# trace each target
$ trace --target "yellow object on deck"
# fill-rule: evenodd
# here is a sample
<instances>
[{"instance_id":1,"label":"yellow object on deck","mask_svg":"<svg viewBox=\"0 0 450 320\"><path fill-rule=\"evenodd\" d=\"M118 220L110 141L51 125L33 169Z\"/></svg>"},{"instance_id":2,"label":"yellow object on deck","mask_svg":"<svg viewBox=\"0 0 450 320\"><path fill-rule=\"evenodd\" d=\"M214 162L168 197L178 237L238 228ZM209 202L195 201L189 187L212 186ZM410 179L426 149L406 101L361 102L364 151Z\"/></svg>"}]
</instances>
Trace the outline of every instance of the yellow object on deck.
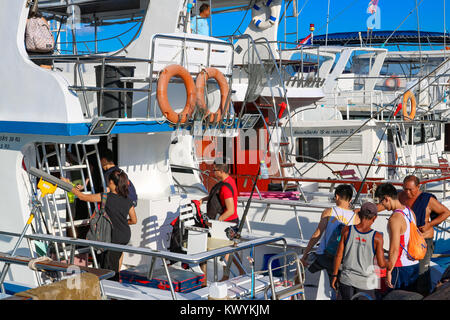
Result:
<instances>
[{"instance_id":1,"label":"yellow object on deck","mask_svg":"<svg viewBox=\"0 0 450 320\"><path fill-rule=\"evenodd\" d=\"M41 192L41 197L43 198L48 194L52 194L56 191L57 187L57 185L54 185L46 181L41 177L39 183L38 182L38 187Z\"/></svg>"}]
</instances>

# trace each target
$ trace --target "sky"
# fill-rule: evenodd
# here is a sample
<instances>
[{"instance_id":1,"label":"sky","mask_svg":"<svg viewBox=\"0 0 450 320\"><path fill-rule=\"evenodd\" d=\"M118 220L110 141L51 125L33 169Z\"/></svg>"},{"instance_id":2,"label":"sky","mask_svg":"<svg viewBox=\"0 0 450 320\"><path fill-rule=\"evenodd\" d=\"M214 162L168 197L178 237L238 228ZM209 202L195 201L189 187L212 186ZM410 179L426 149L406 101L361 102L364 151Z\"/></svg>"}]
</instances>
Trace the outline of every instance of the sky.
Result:
<instances>
[{"instance_id":1,"label":"sky","mask_svg":"<svg viewBox=\"0 0 450 320\"><path fill-rule=\"evenodd\" d=\"M298 4L299 10L303 9L299 18L299 35L303 38L309 34L309 27L311 23L315 25L315 34L325 34L326 30L327 19L328 1L330 4L329 20L330 20L328 31L330 33L338 32L363 31L367 31L367 20L370 16L367 12L370 0L298 0ZM419 3L419 20L420 30L442 32L444 31L444 0L379 0L378 4L380 15L380 22L381 30L394 30L400 26L399 30L417 30L417 13L415 10L410 16L409 14ZM245 14L243 11L238 13L226 13L217 15L213 15L213 32L221 35L233 33ZM448 33L450 22L450 0L445 0L446 14L446 28ZM250 20L252 14L248 13L240 31L243 32ZM288 30L295 31L295 19L288 19ZM399 24L409 15L401 26ZM236 23L229 23L230 20L236 21Z\"/></svg>"},{"instance_id":2,"label":"sky","mask_svg":"<svg viewBox=\"0 0 450 320\"><path fill-rule=\"evenodd\" d=\"M328 3L330 3L328 33L338 32L367 31L367 21L370 15L367 11L371 0L298 0L298 8L301 12L299 18L299 38L302 39L308 35L310 24L315 24L315 35L326 33ZM445 23L448 34L450 29L450 0L378 0L380 30L410 30L417 31L419 19L420 31L444 32L444 3L445 5ZM244 32L251 19L251 12L240 11L232 13L213 14L212 20L213 36L232 35L244 18L239 31ZM134 23L111 27L107 35L112 36L120 34L129 29L131 31L121 36L121 41L125 43L134 36L138 26ZM110 51L120 48L122 44L116 39L103 42ZM93 28L85 29L78 39L93 40ZM294 32L296 28L295 18L288 19L287 32ZM284 25L282 22L278 36L280 41L284 40ZM86 43L81 46L93 51L93 43ZM294 42L296 36L289 36L286 40ZM415 8L419 4L418 15ZM288 15L293 14L289 8ZM424 50L431 49L424 46Z\"/></svg>"}]
</instances>

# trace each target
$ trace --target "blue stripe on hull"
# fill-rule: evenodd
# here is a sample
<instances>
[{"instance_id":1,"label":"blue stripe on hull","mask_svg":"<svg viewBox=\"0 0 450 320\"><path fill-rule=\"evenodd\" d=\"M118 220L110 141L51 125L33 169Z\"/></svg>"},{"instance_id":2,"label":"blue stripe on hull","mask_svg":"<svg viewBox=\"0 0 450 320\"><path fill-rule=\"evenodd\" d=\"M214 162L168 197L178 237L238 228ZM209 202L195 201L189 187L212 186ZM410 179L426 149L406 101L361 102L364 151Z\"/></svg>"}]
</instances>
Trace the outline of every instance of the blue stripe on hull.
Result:
<instances>
[{"instance_id":1,"label":"blue stripe on hull","mask_svg":"<svg viewBox=\"0 0 450 320\"><path fill-rule=\"evenodd\" d=\"M29 134L41 135L74 136L81 136L88 135L90 127L90 123L57 123L35 122L7 121L0 121L0 133ZM118 122L111 132L112 134L129 133L163 132L173 131L174 129L167 123L160 124L155 121L144 120L140 121L128 121Z\"/></svg>"}]
</instances>

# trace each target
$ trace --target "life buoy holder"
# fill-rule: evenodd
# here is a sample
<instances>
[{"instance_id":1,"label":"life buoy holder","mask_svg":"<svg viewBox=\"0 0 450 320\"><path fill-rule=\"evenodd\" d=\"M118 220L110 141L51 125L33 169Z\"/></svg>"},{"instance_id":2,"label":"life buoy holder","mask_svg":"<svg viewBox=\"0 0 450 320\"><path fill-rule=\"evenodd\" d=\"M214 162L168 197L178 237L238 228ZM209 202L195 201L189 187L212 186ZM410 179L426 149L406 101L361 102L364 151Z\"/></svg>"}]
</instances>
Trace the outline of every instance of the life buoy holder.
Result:
<instances>
[{"instance_id":1,"label":"life buoy holder","mask_svg":"<svg viewBox=\"0 0 450 320\"><path fill-rule=\"evenodd\" d=\"M229 87L228 82L224 75L216 68L211 67L203 70L198 74L196 79L197 97L197 106L202 109L205 113L205 118L209 116L210 117L209 122L215 123L219 121L223 115L227 113L230 103L228 97L229 91ZM216 80L219 86L221 97L220 105L217 111L213 113L209 112L205 99L205 88L207 80L211 78Z\"/></svg>"},{"instance_id":2,"label":"life buoy holder","mask_svg":"<svg viewBox=\"0 0 450 320\"><path fill-rule=\"evenodd\" d=\"M157 85L157 100L161 111L166 118L173 123L185 123L189 118L193 112L195 106L196 94L196 87L193 79L188 71L180 65L174 64L164 68L160 73ZM187 98L186 99L186 103L184 109L179 113L174 111L169 102L167 90L169 82L172 77L177 77L181 78L185 85Z\"/></svg>"},{"instance_id":3,"label":"life buoy holder","mask_svg":"<svg viewBox=\"0 0 450 320\"><path fill-rule=\"evenodd\" d=\"M402 111L404 119L411 121L414 119L416 112L416 100L414 95L410 90L406 92L403 97L402 107ZM408 103L409 99L411 103L411 110L409 114L408 115L407 107Z\"/></svg>"},{"instance_id":4,"label":"life buoy holder","mask_svg":"<svg viewBox=\"0 0 450 320\"><path fill-rule=\"evenodd\" d=\"M386 79L385 84L384 82L385 87L395 90L399 89L401 85L400 79L398 76L394 75L393 75Z\"/></svg>"},{"instance_id":5,"label":"life buoy holder","mask_svg":"<svg viewBox=\"0 0 450 320\"><path fill-rule=\"evenodd\" d=\"M263 1L258 1L253 5L252 12L252 20L254 24L258 29L263 30L267 29L271 27L276 23L279 12L279 6L281 6L281 0L265 0ZM268 19L264 21L261 20L259 16L264 13L263 6L270 8L270 15Z\"/></svg>"}]
</instances>

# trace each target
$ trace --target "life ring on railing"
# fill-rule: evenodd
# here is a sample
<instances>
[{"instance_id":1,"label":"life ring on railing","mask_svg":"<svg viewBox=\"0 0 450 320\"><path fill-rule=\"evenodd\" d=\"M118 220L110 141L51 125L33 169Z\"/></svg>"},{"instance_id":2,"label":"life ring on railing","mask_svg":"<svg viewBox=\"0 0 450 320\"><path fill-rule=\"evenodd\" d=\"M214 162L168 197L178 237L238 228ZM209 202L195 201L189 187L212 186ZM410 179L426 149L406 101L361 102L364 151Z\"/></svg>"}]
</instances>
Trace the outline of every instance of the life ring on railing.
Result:
<instances>
[{"instance_id":1,"label":"life ring on railing","mask_svg":"<svg viewBox=\"0 0 450 320\"><path fill-rule=\"evenodd\" d=\"M257 28L263 30L267 29L273 26L277 21L281 6L281 0L265 0L261 1L257 1L254 5L252 9L252 21ZM264 21L262 20L262 16L266 14L266 13L263 7L266 7L270 9L270 15L268 19Z\"/></svg>"},{"instance_id":2,"label":"life ring on railing","mask_svg":"<svg viewBox=\"0 0 450 320\"><path fill-rule=\"evenodd\" d=\"M386 88L393 89L391 90L396 90L400 88L401 84L399 76L393 75L386 79L386 80L384 84Z\"/></svg>"},{"instance_id":3,"label":"life ring on railing","mask_svg":"<svg viewBox=\"0 0 450 320\"><path fill-rule=\"evenodd\" d=\"M174 64L166 67L160 73L157 85L157 100L161 111L168 120L173 123L185 123L193 112L195 106L196 94L196 87L193 79L188 71L180 65ZM170 79L175 76L180 78L183 80L186 90L186 95L187 95L185 107L180 113L174 111L169 102L167 90Z\"/></svg>"},{"instance_id":4,"label":"life ring on railing","mask_svg":"<svg viewBox=\"0 0 450 320\"><path fill-rule=\"evenodd\" d=\"M210 122L215 123L219 121L222 116L227 113L230 103L228 97L229 91L229 87L228 82L224 75L216 68L211 67L203 70L198 74L196 79L197 97L197 104L199 108L203 109L205 113L205 118L210 115ZM212 78L216 80L219 86L221 97L220 105L217 111L212 114L208 109L205 98L205 87L208 79Z\"/></svg>"},{"instance_id":5,"label":"life ring on railing","mask_svg":"<svg viewBox=\"0 0 450 320\"><path fill-rule=\"evenodd\" d=\"M403 96L402 109L404 119L411 121L414 119L416 112L416 100L414 95L411 91L407 91ZM409 99L411 102L411 111L408 115L407 107Z\"/></svg>"}]
</instances>

